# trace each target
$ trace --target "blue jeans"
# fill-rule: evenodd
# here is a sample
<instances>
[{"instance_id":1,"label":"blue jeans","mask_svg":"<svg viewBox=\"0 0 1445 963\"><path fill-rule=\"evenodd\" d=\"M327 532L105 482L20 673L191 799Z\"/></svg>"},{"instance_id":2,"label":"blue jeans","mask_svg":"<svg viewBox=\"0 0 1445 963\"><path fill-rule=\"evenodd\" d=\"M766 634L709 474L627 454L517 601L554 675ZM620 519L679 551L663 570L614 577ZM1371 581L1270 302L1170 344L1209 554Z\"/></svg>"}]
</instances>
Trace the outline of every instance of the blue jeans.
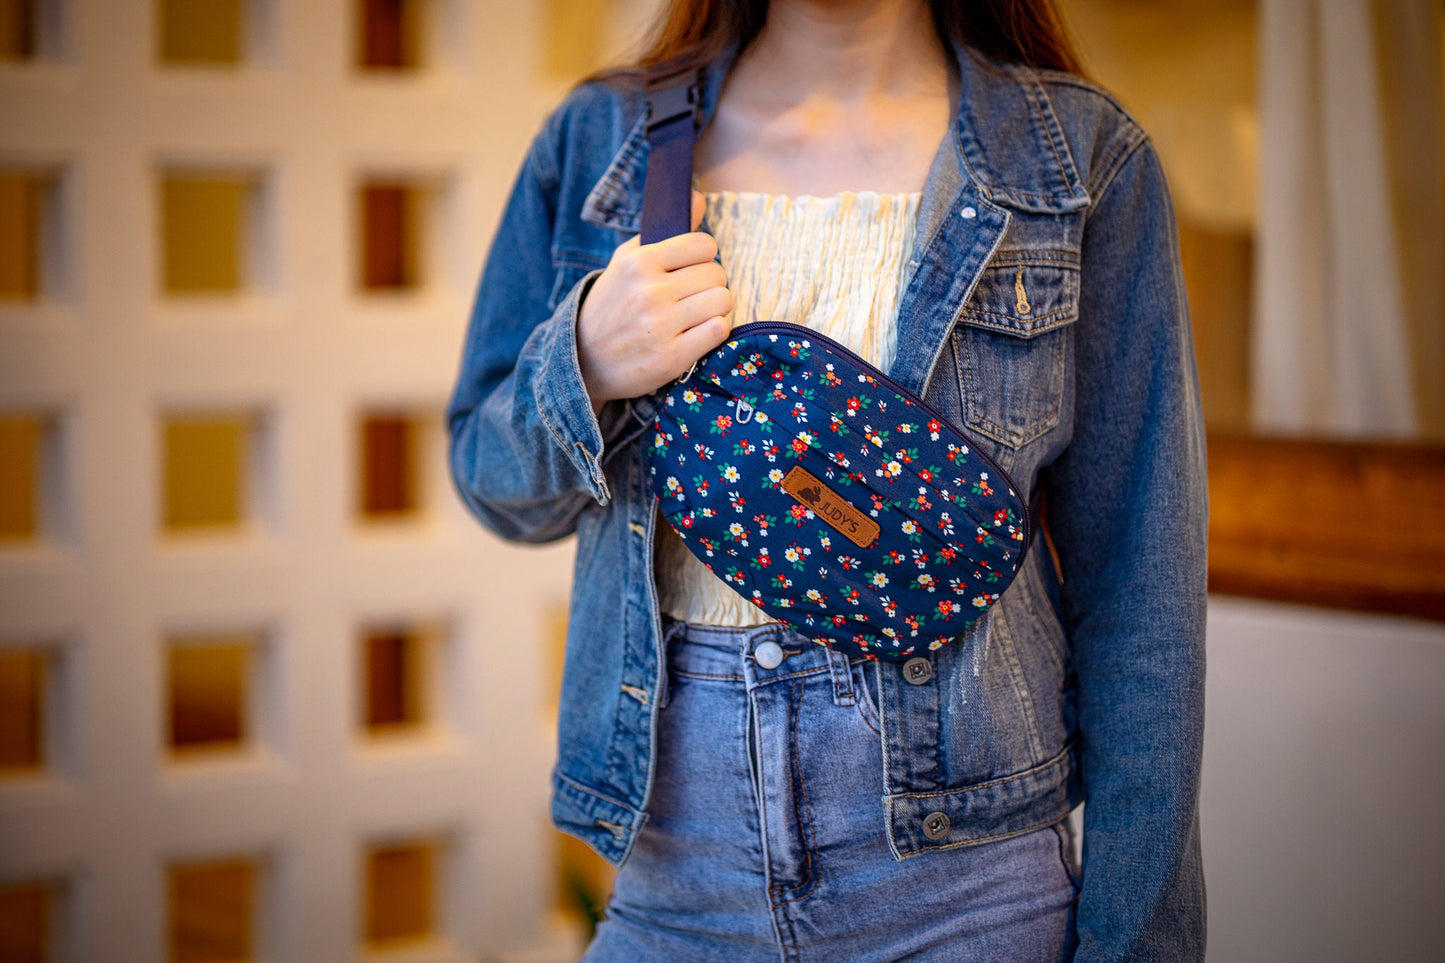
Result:
<instances>
[{"instance_id":1,"label":"blue jeans","mask_svg":"<svg viewBox=\"0 0 1445 963\"><path fill-rule=\"evenodd\" d=\"M734 630L676 624L668 631L668 686L660 712L657 773L648 820L619 876L605 917L584 959L593 963L800 961L996 961L1054 963L1072 958L1077 878L1067 823L998 840L893 860L883 830L879 722L873 689L875 664L815 645L776 626Z\"/></svg>"}]
</instances>

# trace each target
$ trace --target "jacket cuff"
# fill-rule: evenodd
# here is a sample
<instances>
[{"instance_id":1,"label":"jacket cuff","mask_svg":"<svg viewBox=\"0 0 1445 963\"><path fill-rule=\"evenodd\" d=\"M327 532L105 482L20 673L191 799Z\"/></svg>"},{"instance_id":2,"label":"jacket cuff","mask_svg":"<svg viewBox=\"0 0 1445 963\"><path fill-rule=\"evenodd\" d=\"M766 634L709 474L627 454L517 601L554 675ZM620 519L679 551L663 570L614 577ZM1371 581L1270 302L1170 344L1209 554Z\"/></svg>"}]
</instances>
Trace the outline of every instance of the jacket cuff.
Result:
<instances>
[{"instance_id":1,"label":"jacket cuff","mask_svg":"<svg viewBox=\"0 0 1445 963\"><path fill-rule=\"evenodd\" d=\"M585 480L592 495L602 505L608 504L611 496L602 465L605 443L604 429L593 409L581 374L577 351L576 328L583 296L601 270L590 273L580 280L556 308L551 336L538 377L535 395L540 416L553 438ZM610 423L627 418L627 406L608 404L603 409L602 420Z\"/></svg>"}]
</instances>

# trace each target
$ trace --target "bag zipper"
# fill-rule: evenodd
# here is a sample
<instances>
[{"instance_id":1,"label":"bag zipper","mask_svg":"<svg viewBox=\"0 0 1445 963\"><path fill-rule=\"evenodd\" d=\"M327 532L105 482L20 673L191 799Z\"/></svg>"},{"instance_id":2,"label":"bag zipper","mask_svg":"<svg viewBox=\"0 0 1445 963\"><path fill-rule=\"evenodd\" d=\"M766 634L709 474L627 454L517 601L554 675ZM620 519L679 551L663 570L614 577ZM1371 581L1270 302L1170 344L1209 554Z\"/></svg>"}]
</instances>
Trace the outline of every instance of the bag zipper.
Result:
<instances>
[{"instance_id":1,"label":"bag zipper","mask_svg":"<svg viewBox=\"0 0 1445 963\"><path fill-rule=\"evenodd\" d=\"M873 372L878 381L904 397L926 414L961 433L960 429L920 397L844 345L810 328L788 322L772 321L745 323L731 330L727 342L739 340L750 335L776 333L818 342L858 365ZM972 438L967 438L972 450L1004 481L1010 491L1023 507L1023 545L1018 562L1021 567L1026 550L1032 545L1033 523L1028 502L1022 498L1008 473Z\"/></svg>"}]
</instances>

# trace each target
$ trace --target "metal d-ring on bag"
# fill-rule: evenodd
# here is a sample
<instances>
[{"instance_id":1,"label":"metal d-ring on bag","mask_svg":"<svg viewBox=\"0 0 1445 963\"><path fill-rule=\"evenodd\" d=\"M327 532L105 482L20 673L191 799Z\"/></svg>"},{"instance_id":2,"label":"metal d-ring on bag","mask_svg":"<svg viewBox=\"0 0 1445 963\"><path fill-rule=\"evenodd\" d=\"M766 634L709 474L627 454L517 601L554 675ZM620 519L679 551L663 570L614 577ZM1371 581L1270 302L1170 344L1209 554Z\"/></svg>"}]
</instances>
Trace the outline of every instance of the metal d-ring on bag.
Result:
<instances>
[{"instance_id":1,"label":"metal d-ring on bag","mask_svg":"<svg viewBox=\"0 0 1445 963\"><path fill-rule=\"evenodd\" d=\"M840 344L802 326L779 321L744 324L662 394L649 451L652 483L662 514L694 555L745 598L811 640L852 653L894 661L935 649L961 634L995 603L1016 574L1031 540L1030 512L1005 473L969 439L919 398ZM641 235L648 244L689 230L693 146L696 134L696 71L649 80L647 129L650 146Z\"/></svg>"}]
</instances>

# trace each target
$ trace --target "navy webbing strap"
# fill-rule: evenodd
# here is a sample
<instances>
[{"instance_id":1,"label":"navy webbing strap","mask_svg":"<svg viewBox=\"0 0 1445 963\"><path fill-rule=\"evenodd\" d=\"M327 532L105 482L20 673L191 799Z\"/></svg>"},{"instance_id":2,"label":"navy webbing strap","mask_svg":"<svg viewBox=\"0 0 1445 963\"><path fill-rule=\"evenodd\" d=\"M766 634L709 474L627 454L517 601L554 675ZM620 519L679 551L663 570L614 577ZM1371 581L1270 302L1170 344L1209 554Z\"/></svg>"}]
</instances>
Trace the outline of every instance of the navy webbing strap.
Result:
<instances>
[{"instance_id":1,"label":"navy webbing strap","mask_svg":"<svg viewBox=\"0 0 1445 963\"><path fill-rule=\"evenodd\" d=\"M691 188L698 93L698 70L691 69L648 79L646 90L648 114L646 125L649 152L641 218L641 240L645 245L691 230Z\"/></svg>"}]
</instances>

